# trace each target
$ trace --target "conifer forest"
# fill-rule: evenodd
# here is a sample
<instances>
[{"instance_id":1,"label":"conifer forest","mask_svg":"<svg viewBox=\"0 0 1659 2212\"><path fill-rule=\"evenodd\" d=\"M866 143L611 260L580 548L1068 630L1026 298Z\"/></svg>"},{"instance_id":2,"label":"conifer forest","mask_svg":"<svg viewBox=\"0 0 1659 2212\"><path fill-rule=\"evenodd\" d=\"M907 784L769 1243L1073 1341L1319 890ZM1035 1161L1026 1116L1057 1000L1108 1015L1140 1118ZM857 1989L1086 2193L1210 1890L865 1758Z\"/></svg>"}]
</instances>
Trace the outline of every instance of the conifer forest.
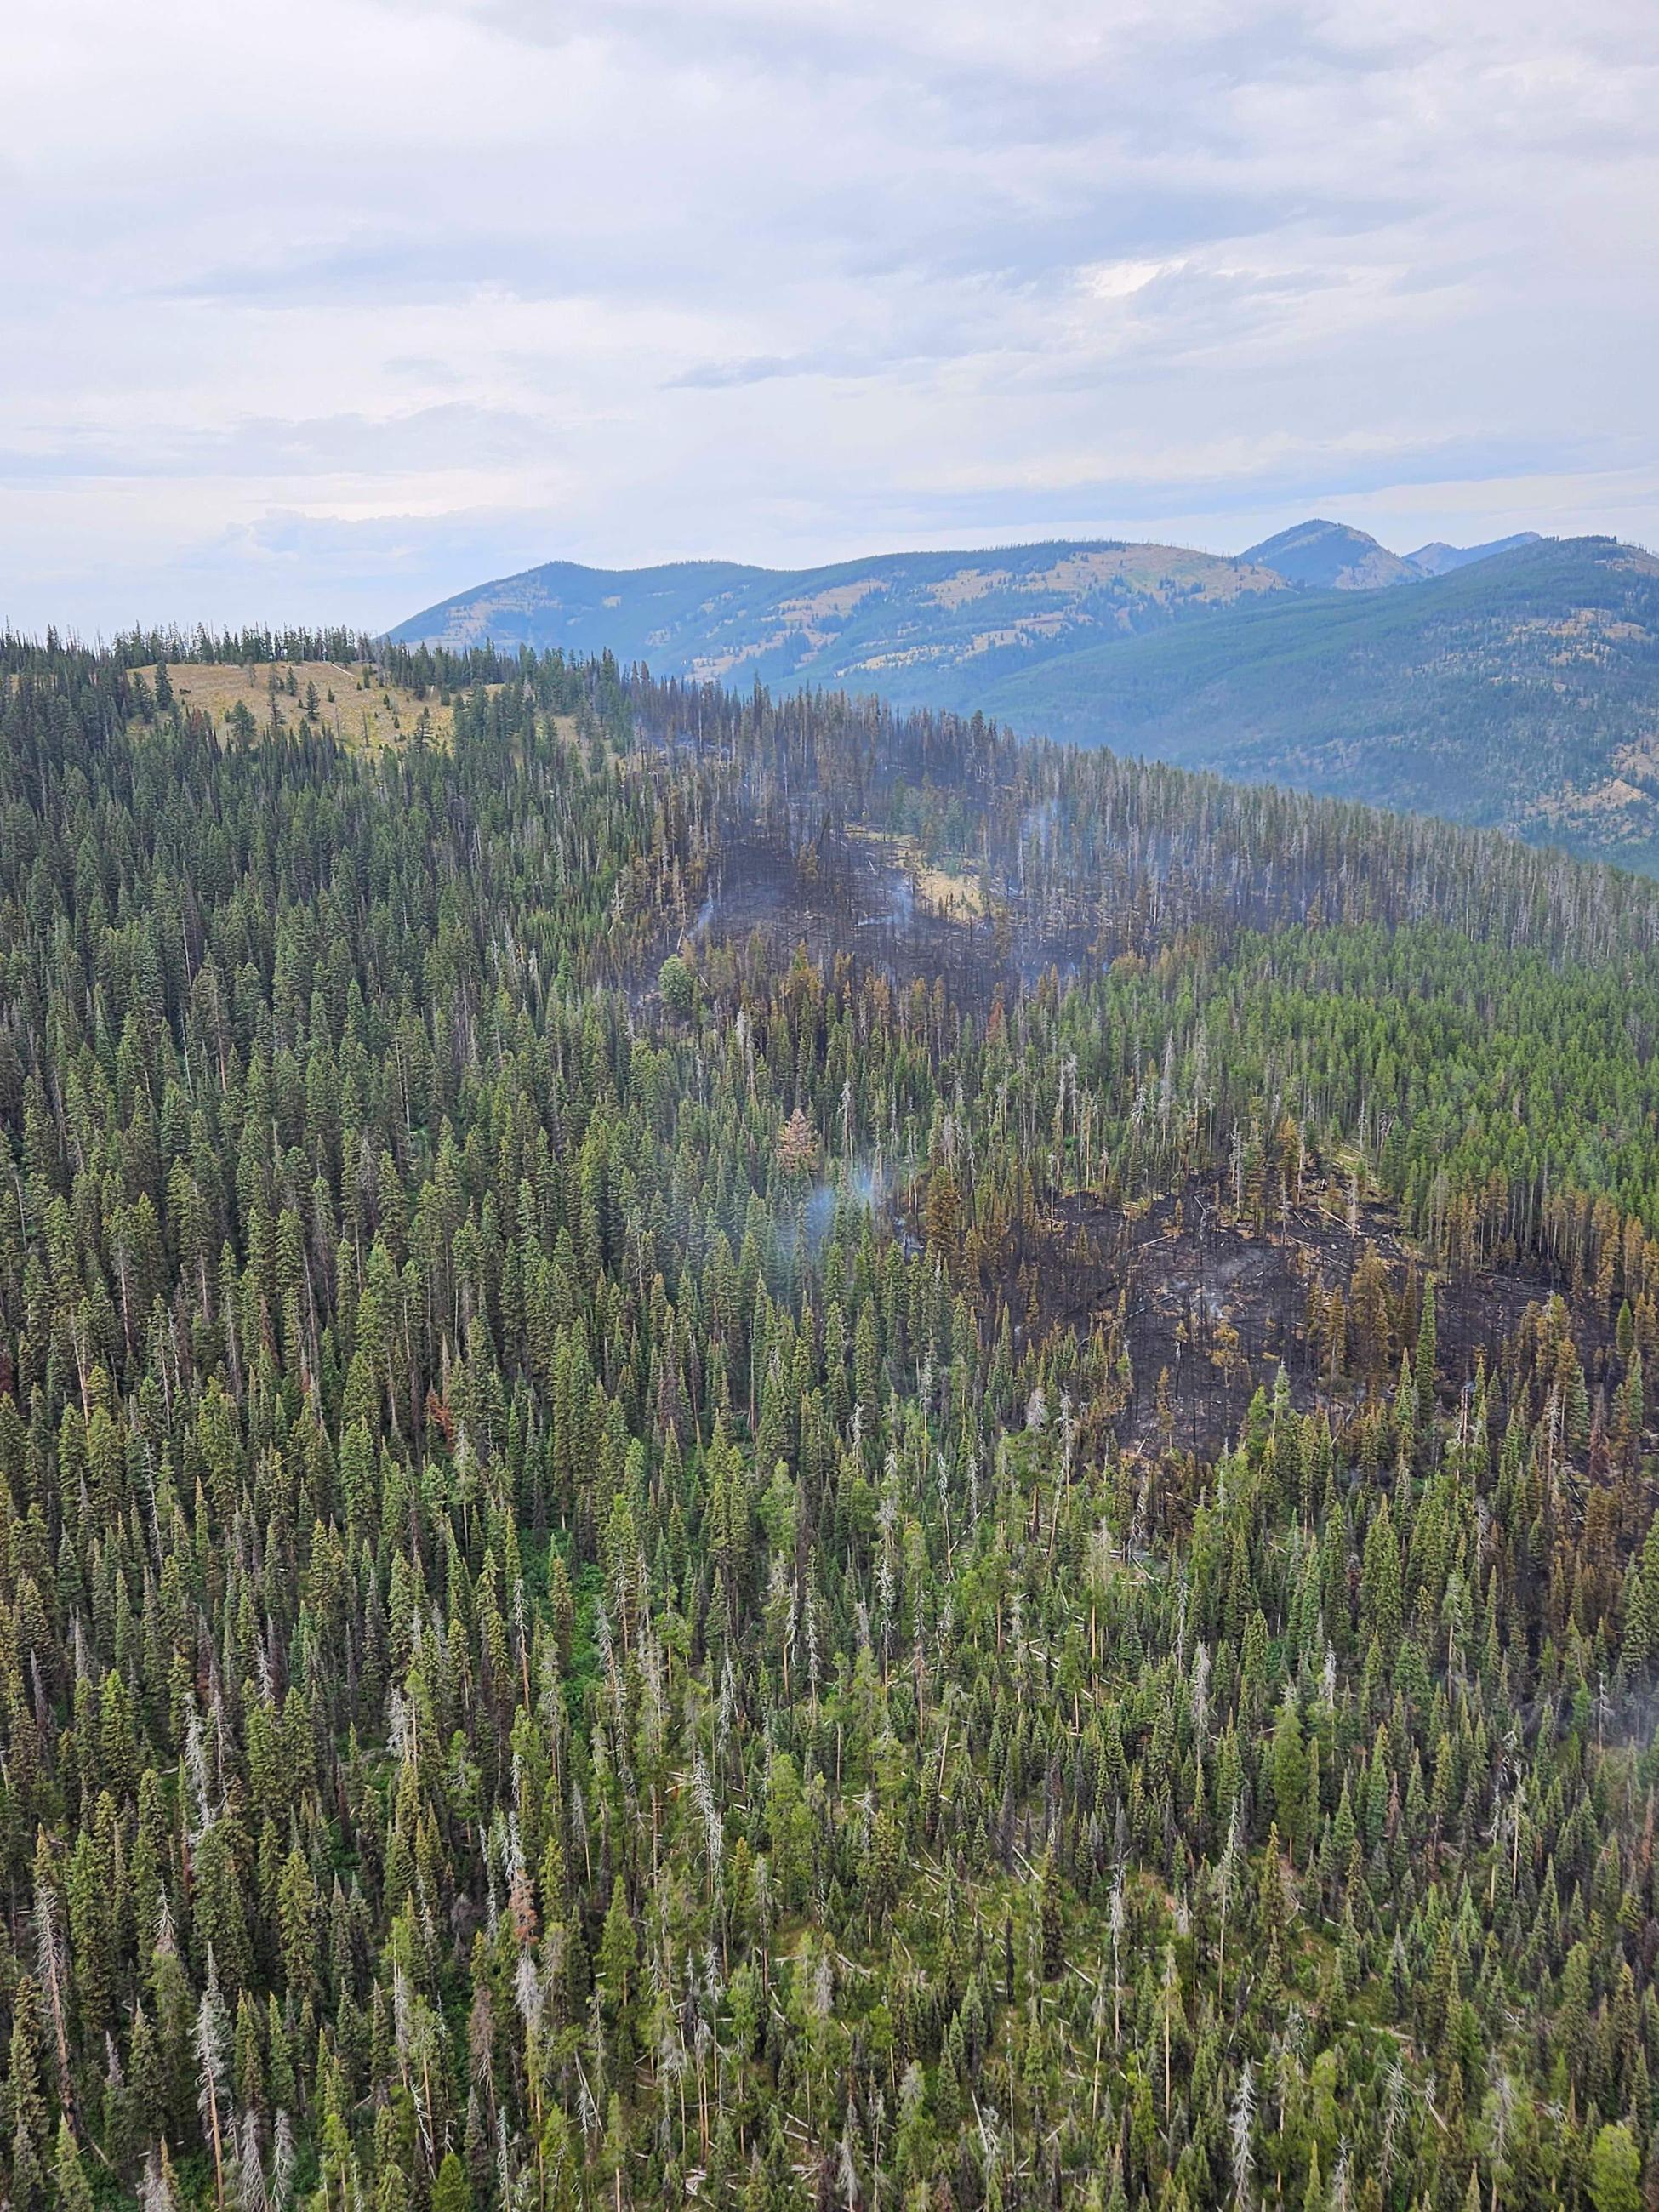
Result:
<instances>
[{"instance_id":1,"label":"conifer forest","mask_svg":"<svg viewBox=\"0 0 1659 2212\"><path fill-rule=\"evenodd\" d=\"M1659 884L1441 823L1011 738L985 720L673 681L600 659L253 634L0 643L0 2185L11 2212L601 2212L658 2205L833 2212L1635 2212L1659 2202L1659 1434L1643 1377L1659 1352ZM228 714L202 704L210 672L252 672Z\"/></svg>"}]
</instances>

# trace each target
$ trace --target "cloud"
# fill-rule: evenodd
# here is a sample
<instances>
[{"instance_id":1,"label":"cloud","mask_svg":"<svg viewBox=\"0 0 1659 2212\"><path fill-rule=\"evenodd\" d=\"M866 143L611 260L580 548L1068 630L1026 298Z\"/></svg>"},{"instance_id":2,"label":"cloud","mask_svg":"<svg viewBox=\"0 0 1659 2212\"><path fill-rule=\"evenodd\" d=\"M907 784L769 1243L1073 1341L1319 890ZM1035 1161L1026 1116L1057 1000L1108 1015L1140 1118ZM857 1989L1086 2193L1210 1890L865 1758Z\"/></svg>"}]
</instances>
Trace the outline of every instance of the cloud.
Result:
<instances>
[{"instance_id":1,"label":"cloud","mask_svg":"<svg viewBox=\"0 0 1659 2212\"><path fill-rule=\"evenodd\" d=\"M544 457L558 436L556 426L520 411L451 403L380 417L351 415L293 421L252 416L218 429L164 422L141 424L120 438L77 432L55 445L0 451L0 483L64 481L82 477L153 477L246 480L249 477L405 478L413 471L514 465Z\"/></svg>"},{"instance_id":2,"label":"cloud","mask_svg":"<svg viewBox=\"0 0 1659 2212\"><path fill-rule=\"evenodd\" d=\"M872 0L615 1L602 11L520 0L295 0L281 13L172 0L137 12L110 0L28 0L9 47L9 141L0 178L9 271L0 313L0 619L98 628L129 619L328 614L380 623L483 574L558 556L619 564L702 553L802 562L898 543L1048 532L1173 534L1234 545L1316 507L1408 540L1565 526L1659 536L1659 449L1645 387L1659 329L1650 234L1659 190L1659 22L1622 0L1400 0L1381 15L1365 0L919 0L900 10Z\"/></svg>"}]
</instances>

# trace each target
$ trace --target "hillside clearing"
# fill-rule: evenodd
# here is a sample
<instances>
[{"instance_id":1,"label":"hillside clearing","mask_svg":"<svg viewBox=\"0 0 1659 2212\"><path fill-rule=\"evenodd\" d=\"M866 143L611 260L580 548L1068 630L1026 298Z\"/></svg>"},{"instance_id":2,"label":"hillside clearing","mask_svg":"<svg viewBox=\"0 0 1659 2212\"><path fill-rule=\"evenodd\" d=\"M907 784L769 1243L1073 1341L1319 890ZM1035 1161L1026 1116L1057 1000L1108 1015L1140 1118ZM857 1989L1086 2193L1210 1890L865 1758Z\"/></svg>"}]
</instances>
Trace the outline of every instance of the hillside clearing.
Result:
<instances>
[{"instance_id":1,"label":"hillside clearing","mask_svg":"<svg viewBox=\"0 0 1659 2212\"><path fill-rule=\"evenodd\" d=\"M412 688L381 679L369 664L315 663L174 664L168 667L169 683L181 702L208 715L217 728L233 728L237 708L244 708L261 734L274 726L297 733L304 723L355 750L374 752L407 743L420 733L433 744L447 744L453 732L453 710L433 695L419 700ZM157 672L153 665L138 672L153 690Z\"/></svg>"}]
</instances>

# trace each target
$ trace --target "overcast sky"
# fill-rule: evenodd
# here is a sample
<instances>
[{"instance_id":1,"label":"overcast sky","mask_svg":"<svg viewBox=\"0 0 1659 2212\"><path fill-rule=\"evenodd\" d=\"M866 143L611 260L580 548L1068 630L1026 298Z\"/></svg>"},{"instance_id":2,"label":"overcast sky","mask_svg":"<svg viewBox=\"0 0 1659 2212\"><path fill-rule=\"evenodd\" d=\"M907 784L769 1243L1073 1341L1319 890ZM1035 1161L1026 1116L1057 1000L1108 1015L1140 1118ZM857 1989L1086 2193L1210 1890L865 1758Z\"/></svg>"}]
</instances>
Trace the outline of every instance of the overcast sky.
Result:
<instances>
[{"instance_id":1,"label":"overcast sky","mask_svg":"<svg viewBox=\"0 0 1659 2212\"><path fill-rule=\"evenodd\" d=\"M0 166L0 623L106 632L137 621L339 618L379 627L468 583L556 556L623 567L700 554L798 566L878 550L1082 535L1156 536L1227 551L1312 512L1355 522L1392 544L1595 529L1659 544L1659 11L1644 0L604 0L583 8L522 0L22 1L8 17Z\"/></svg>"}]
</instances>

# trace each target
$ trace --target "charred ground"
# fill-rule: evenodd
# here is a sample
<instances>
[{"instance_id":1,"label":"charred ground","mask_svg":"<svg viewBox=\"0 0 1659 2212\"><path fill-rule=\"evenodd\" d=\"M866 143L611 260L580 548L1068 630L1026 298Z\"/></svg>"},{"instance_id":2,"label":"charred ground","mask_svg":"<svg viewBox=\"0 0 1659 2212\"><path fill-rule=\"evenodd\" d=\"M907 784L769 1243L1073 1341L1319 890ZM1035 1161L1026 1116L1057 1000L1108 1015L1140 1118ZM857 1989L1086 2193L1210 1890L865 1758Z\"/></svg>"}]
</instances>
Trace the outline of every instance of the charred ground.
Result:
<instances>
[{"instance_id":1,"label":"charred ground","mask_svg":"<svg viewBox=\"0 0 1659 2212\"><path fill-rule=\"evenodd\" d=\"M1425 1282L1435 1274L1441 1403L1448 1411L1485 1360L1502 1410L1525 1371L1538 1319L1552 1298L1564 1301L1594 1389L1613 1346L1612 1317L1568 1273L1512 1262L1442 1275L1400 1228L1391 1209L1372 1200L1351 1208L1338 1188L1320 1188L1261 1224L1237 1218L1223 1184L1190 1180L1181 1192L1135 1208L1085 1196L1064 1198L1053 1208L1051 1227L988 1278L988 1296L1010 1298L1026 1336L1104 1328L1128 1353L1125 1393L1111 1420L1120 1445L1210 1455L1237 1436L1257 1388L1271 1389L1282 1365L1297 1411L1323 1407L1336 1425L1352 1419L1397 1382L1400 1356L1417 1338ZM1381 1342L1364 1350L1352 1339L1355 1279L1368 1260L1378 1264L1384 1304Z\"/></svg>"},{"instance_id":2,"label":"charred ground","mask_svg":"<svg viewBox=\"0 0 1659 2212\"><path fill-rule=\"evenodd\" d=\"M1257 1389L1272 1389L1282 1365L1297 1411L1322 1408L1339 1427L1397 1385L1400 1356L1416 1340L1425 1280L1436 1276L1442 1407L1449 1411L1484 1361L1504 1414L1547 1306L1562 1299L1595 1392L1613 1348L1613 1316L1570 1268L1507 1256L1446 1273L1403 1228L1396 1208L1362 1193L1352 1167L1308 1163L1298 1199L1271 1208L1243 1206L1223 1179L1192 1177L1154 1200L1126 1202L1111 1192L1065 1193L1042 1203L991 1251L968 1256L960 1243L941 1257L970 1290L988 1328L1006 1304L1020 1346L1071 1333L1103 1335L1123 1376L1122 1389L1084 1413L1121 1449L1210 1455L1237 1436ZM1021 897L1018 885L1001 885L980 915L944 910L890 847L828 813L805 841L735 812L724 827L698 915L679 939L717 994L737 1004L745 985L798 949L815 968L843 961L903 988L942 988L952 1005L980 1015L1049 971L1059 980L1140 955L1146 930L1126 917L1115 928ZM1381 1324L1361 1342L1353 1321L1355 1281L1368 1260L1379 1270ZM896 1223L911 1248L925 1240L924 1191L916 1187L898 1206Z\"/></svg>"}]
</instances>

